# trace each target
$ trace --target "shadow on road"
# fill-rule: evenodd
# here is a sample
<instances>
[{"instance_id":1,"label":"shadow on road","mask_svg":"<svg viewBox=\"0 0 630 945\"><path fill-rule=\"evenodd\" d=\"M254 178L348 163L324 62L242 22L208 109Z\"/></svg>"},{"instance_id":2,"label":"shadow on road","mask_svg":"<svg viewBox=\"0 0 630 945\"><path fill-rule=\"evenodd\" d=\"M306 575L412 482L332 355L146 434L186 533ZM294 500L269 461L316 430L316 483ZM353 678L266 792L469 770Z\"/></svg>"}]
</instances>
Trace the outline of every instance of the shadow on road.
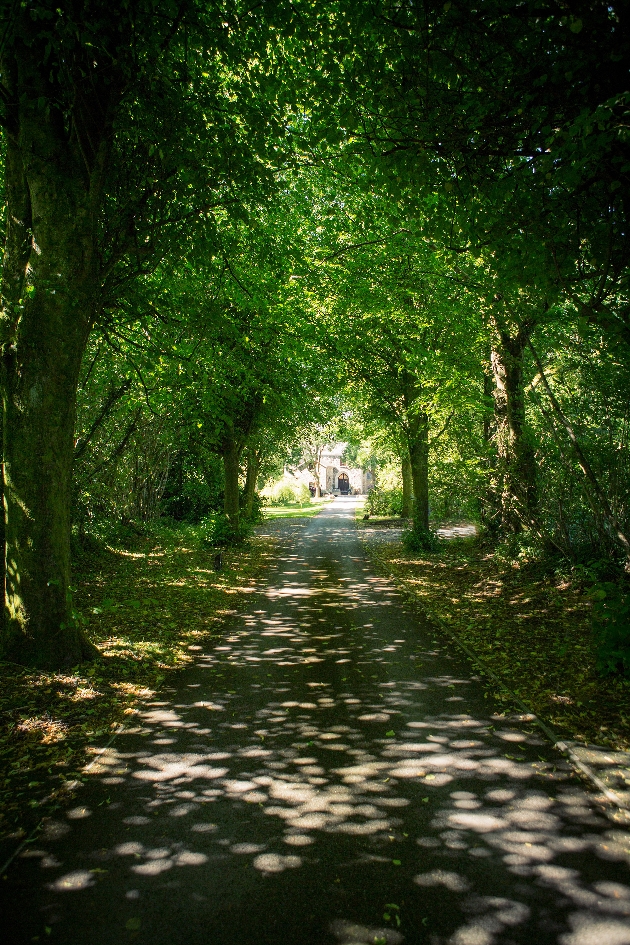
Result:
<instances>
[{"instance_id":1,"label":"shadow on road","mask_svg":"<svg viewBox=\"0 0 630 945\"><path fill-rule=\"evenodd\" d=\"M182 674L180 687L147 704L129 727L91 768L77 803L53 820L19 858L2 884L5 914L15 942L124 942L261 945L265 943L487 945L498 943L620 945L630 942L629 836L606 820L563 760L526 720L501 716L466 663L404 611L392 586L369 572L351 527L352 501L340 500L300 532L299 547L288 541L272 576L252 594L248 611L232 620L221 643Z\"/></svg>"}]
</instances>

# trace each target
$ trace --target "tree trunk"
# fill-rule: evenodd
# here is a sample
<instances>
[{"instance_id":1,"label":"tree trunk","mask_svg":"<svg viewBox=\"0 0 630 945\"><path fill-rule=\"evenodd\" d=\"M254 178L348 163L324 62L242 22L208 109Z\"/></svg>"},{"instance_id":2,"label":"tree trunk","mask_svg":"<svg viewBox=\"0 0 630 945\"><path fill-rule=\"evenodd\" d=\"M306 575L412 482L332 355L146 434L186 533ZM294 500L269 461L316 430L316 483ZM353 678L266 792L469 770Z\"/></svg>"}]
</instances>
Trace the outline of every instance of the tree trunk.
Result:
<instances>
[{"instance_id":1,"label":"tree trunk","mask_svg":"<svg viewBox=\"0 0 630 945\"><path fill-rule=\"evenodd\" d=\"M3 312L3 421L4 439L6 582L5 602L6 624L1 647L4 658L49 667L71 665L97 653L74 621L70 597L70 508L76 396L80 367L95 309L97 284L94 272L94 235L86 191L68 176L59 155L46 147L49 141L33 133L30 139L40 146L28 156L28 182L32 207L34 252L29 257L29 285L22 300L18 323L9 312ZM39 162L43 151L49 160Z\"/></svg>"},{"instance_id":2,"label":"tree trunk","mask_svg":"<svg viewBox=\"0 0 630 945\"><path fill-rule=\"evenodd\" d=\"M429 530L429 495L428 472L429 450L429 422L428 415L421 410L413 416L409 422L408 443L410 464L414 498L414 521L423 528Z\"/></svg>"},{"instance_id":3,"label":"tree trunk","mask_svg":"<svg viewBox=\"0 0 630 945\"><path fill-rule=\"evenodd\" d=\"M521 532L523 524L531 525L535 520L537 502L536 481L536 465L533 447L526 429L523 381L523 353L532 328L523 325L514 339L501 330L491 355L491 362L495 386L494 395L495 407L496 441L499 463L501 517L503 526L515 533Z\"/></svg>"},{"instance_id":4,"label":"tree trunk","mask_svg":"<svg viewBox=\"0 0 630 945\"><path fill-rule=\"evenodd\" d=\"M5 355L13 343L15 326L19 318L19 303L23 293L26 271L32 244L31 229L32 225L30 196L19 151L14 141L7 139L4 172L5 198L8 209L2 270L0 309L1 343L3 355L0 365L1 390L6 390L7 381ZM0 653L3 649L6 630L6 609L4 605L6 589L6 540L4 492L6 475L3 448L0 481L0 560L2 564L0 571ZM5 417L2 409L2 443L4 439Z\"/></svg>"},{"instance_id":5,"label":"tree trunk","mask_svg":"<svg viewBox=\"0 0 630 945\"><path fill-rule=\"evenodd\" d=\"M405 451L402 457L401 463L402 471L402 517L407 518L411 518L413 513L413 484L411 464L408 453Z\"/></svg>"},{"instance_id":6,"label":"tree trunk","mask_svg":"<svg viewBox=\"0 0 630 945\"><path fill-rule=\"evenodd\" d=\"M401 377L401 386L405 411L404 433L406 440L411 472L414 499L413 504L414 523L427 530L429 526L429 496L428 473L429 449L429 416L420 406L422 394L422 387L415 374L405 369Z\"/></svg>"},{"instance_id":7,"label":"tree trunk","mask_svg":"<svg viewBox=\"0 0 630 945\"><path fill-rule=\"evenodd\" d=\"M262 456L262 452L251 448L247 450L247 460L245 490L244 503L244 511L247 518L251 518L253 511L257 480Z\"/></svg>"},{"instance_id":8,"label":"tree trunk","mask_svg":"<svg viewBox=\"0 0 630 945\"><path fill-rule=\"evenodd\" d=\"M496 531L501 525L501 503L500 498L502 490L497 473L497 454L492 444L495 437L494 423L496 404L493 395L495 387L491 364L491 354L488 350L484 366L483 389L483 415L482 438L484 451L482 460L487 471L487 487L479 498L481 522L492 531Z\"/></svg>"},{"instance_id":9,"label":"tree trunk","mask_svg":"<svg viewBox=\"0 0 630 945\"><path fill-rule=\"evenodd\" d=\"M225 484L224 493L224 512L235 536L239 535L240 529L239 480L241 449L239 449L233 436L227 436L223 445L222 454Z\"/></svg>"},{"instance_id":10,"label":"tree trunk","mask_svg":"<svg viewBox=\"0 0 630 945\"><path fill-rule=\"evenodd\" d=\"M321 485L319 471L319 459L316 460L311 471L312 471L315 482L315 498L321 498Z\"/></svg>"},{"instance_id":11,"label":"tree trunk","mask_svg":"<svg viewBox=\"0 0 630 945\"><path fill-rule=\"evenodd\" d=\"M43 320L33 329L35 345L27 358L5 356L4 427L6 538L6 598L7 626L3 643L4 658L48 667L72 665L95 653L73 619L70 597L70 507L76 390L82 351L78 338L71 344L66 331L63 344L60 334Z\"/></svg>"}]
</instances>

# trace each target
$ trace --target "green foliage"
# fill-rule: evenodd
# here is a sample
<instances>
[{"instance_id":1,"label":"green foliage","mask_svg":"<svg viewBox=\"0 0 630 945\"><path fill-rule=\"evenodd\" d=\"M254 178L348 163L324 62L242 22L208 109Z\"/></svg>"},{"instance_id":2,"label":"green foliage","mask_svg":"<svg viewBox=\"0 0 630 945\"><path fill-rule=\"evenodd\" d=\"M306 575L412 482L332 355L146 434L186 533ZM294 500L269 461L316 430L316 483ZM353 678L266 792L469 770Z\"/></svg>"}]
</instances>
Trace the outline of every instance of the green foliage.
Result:
<instances>
[{"instance_id":1,"label":"green foliage","mask_svg":"<svg viewBox=\"0 0 630 945\"><path fill-rule=\"evenodd\" d=\"M247 539L251 533L251 524L242 517L239 521L238 526L233 525L225 514L219 513L211 521L211 528L208 533L207 542L212 545L220 547L225 547L233 545L238 545Z\"/></svg>"},{"instance_id":2,"label":"green foliage","mask_svg":"<svg viewBox=\"0 0 630 945\"><path fill-rule=\"evenodd\" d=\"M484 482L479 456L474 456L474 444L466 444L460 442L460 451L458 456L445 458L442 450L433 452L430 462L429 476L431 495L431 518L436 521L464 520L477 522L479 515L479 496L483 494ZM448 445L455 446L452 438Z\"/></svg>"},{"instance_id":3,"label":"green foliage","mask_svg":"<svg viewBox=\"0 0 630 945\"><path fill-rule=\"evenodd\" d=\"M397 488L385 489L375 488L370 491L366 503L366 508L369 513L373 515L391 516L402 515L402 489Z\"/></svg>"},{"instance_id":4,"label":"green foliage","mask_svg":"<svg viewBox=\"0 0 630 945\"><path fill-rule=\"evenodd\" d=\"M597 584L590 594L593 604L593 632L597 655L597 665L600 672L605 675L620 673L630 677L630 592L627 586L608 581Z\"/></svg>"},{"instance_id":5,"label":"green foliage","mask_svg":"<svg viewBox=\"0 0 630 945\"><path fill-rule=\"evenodd\" d=\"M288 506L298 502L298 498L296 490L293 486L286 484L282 484L274 491L273 498L276 505L281 506Z\"/></svg>"},{"instance_id":6,"label":"green foliage","mask_svg":"<svg viewBox=\"0 0 630 945\"><path fill-rule=\"evenodd\" d=\"M92 291L97 313L78 390L73 502L77 544L87 548L90 535L147 533L164 517L196 526L209 544L242 540L238 506L230 524L220 513L244 484L278 475L292 453L313 473L325 441L348 441L346 461L384 472L366 507L373 515L402 513L401 470L412 464L417 503L435 519L482 518L502 526L501 502L518 480L519 464L500 452L520 437L529 449L538 490L529 508L515 508L517 535L501 541L497 558L522 563L553 553L577 562L595 555L617 562L621 532L630 532L630 466L628 270L628 40L617 10L596 2L583 18L489 0L474 10L469 4L397 5L395 20L336 3L224 4L219 16L201 3L166 6L147 0L136 8L70 10L40 1L14 6L7 24L0 110L15 132L0 143L4 202L10 204L6 157L20 128L34 128L32 110L57 114L79 136L58 167L80 167L73 190L95 182L89 205L99 223L90 257L104 262ZM516 366L517 382L511 429L501 429L499 354ZM18 278L5 264L6 279L27 279L20 305L4 319L10 336L26 308L40 297L35 256ZM521 333L536 345L564 419L555 412ZM404 537L409 550L431 550L432 535L417 521ZM284 486L274 499L280 504L309 503L306 486ZM46 99L34 101L30 76L39 76ZM579 442L592 474L585 474L573 441ZM5 221L23 219L18 207L6 206ZM327 67L312 72L313 47Z\"/></svg>"},{"instance_id":7,"label":"green foliage","mask_svg":"<svg viewBox=\"0 0 630 945\"><path fill-rule=\"evenodd\" d=\"M170 537L166 540L173 540L173 536L185 537L198 547L211 549L239 545L251 535L251 523L244 520L239 521L239 528L236 530L222 511L205 517L195 524L158 522L150 530L152 535L159 536L163 533Z\"/></svg>"},{"instance_id":8,"label":"green foliage","mask_svg":"<svg viewBox=\"0 0 630 945\"><path fill-rule=\"evenodd\" d=\"M606 342L600 333L583 324L578 332L554 320L545 329L537 348L546 347L545 372L548 383L564 414L571 424L594 475L623 528L630 530L630 453L628 446L630 432L627 395L630 384L630 364L623 357L624 349ZM599 557L611 560L618 558L620 550L614 531L601 515L601 500L595 496L579 465L567 432L552 411L548 395L539 383L529 394L527 404L529 421L537 444L541 526L553 545L573 561L586 564Z\"/></svg>"},{"instance_id":9,"label":"green foliage","mask_svg":"<svg viewBox=\"0 0 630 945\"><path fill-rule=\"evenodd\" d=\"M304 483L300 483L296 491L296 501L302 506L310 503L311 499L311 495L309 487Z\"/></svg>"},{"instance_id":10,"label":"green foliage","mask_svg":"<svg viewBox=\"0 0 630 945\"><path fill-rule=\"evenodd\" d=\"M242 518L250 528L261 523L264 519L263 512L263 508L265 504L265 500L256 492L253 497L251 513L247 514L242 509Z\"/></svg>"},{"instance_id":11,"label":"green foliage","mask_svg":"<svg viewBox=\"0 0 630 945\"><path fill-rule=\"evenodd\" d=\"M222 508L223 494L223 472L220 460L216 455L210 454L202 458L189 449L179 451L171 463L160 507L163 514L179 521L197 523L213 512L217 512Z\"/></svg>"},{"instance_id":12,"label":"green foliage","mask_svg":"<svg viewBox=\"0 0 630 945\"><path fill-rule=\"evenodd\" d=\"M414 554L419 553L434 553L439 550L439 540L435 532L430 529L425 528L421 522L414 520L411 526L403 531L402 540L403 546L406 552Z\"/></svg>"},{"instance_id":13,"label":"green foliage","mask_svg":"<svg viewBox=\"0 0 630 945\"><path fill-rule=\"evenodd\" d=\"M500 540L494 549L494 558L501 567L508 568L514 563L521 565L531 564L544 558L549 550L540 536L528 528L516 534L508 534Z\"/></svg>"}]
</instances>

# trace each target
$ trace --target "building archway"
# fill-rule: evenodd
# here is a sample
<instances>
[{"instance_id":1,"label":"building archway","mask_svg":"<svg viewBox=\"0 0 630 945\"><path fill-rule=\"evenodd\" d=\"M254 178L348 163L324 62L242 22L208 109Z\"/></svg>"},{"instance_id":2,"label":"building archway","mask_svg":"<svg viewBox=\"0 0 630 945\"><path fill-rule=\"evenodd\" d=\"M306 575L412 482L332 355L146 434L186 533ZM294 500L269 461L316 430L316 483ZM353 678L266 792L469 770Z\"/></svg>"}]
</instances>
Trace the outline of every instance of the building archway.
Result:
<instances>
[{"instance_id":1,"label":"building archway","mask_svg":"<svg viewBox=\"0 0 630 945\"><path fill-rule=\"evenodd\" d=\"M341 472L338 478L338 489L342 495L348 494L349 490L349 477L345 472Z\"/></svg>"}]
</instances>

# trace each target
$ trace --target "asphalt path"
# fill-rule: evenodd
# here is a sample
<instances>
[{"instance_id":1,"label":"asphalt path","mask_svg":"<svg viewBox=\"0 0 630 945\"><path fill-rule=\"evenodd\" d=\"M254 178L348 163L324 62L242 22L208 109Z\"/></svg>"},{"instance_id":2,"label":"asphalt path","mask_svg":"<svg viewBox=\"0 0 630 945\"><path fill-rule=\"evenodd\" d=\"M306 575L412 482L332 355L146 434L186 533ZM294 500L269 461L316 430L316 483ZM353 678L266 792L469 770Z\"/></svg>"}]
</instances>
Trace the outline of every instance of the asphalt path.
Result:
<instances>
[{"instance_id":1,"label":"asphalt path","mask_svg":"<svg viewBox=\"0 0 630 945\"><path fill-rule=\"evenodd\" d=\"M18 855L0 884L3 943L51 942L67 945L315 945L512 945L625 945L630 942L629 835L606 819L568 765L527 719L503 716L464 657L406 609L393 587L370 570L353 523L356 500L343 497L312 520L280 526L280 549L273 567L252 590L244 612L228 620L221 639L180 675L177 686L149 702L90 770L80 794Z\"/></svg>"}]
</instances>

